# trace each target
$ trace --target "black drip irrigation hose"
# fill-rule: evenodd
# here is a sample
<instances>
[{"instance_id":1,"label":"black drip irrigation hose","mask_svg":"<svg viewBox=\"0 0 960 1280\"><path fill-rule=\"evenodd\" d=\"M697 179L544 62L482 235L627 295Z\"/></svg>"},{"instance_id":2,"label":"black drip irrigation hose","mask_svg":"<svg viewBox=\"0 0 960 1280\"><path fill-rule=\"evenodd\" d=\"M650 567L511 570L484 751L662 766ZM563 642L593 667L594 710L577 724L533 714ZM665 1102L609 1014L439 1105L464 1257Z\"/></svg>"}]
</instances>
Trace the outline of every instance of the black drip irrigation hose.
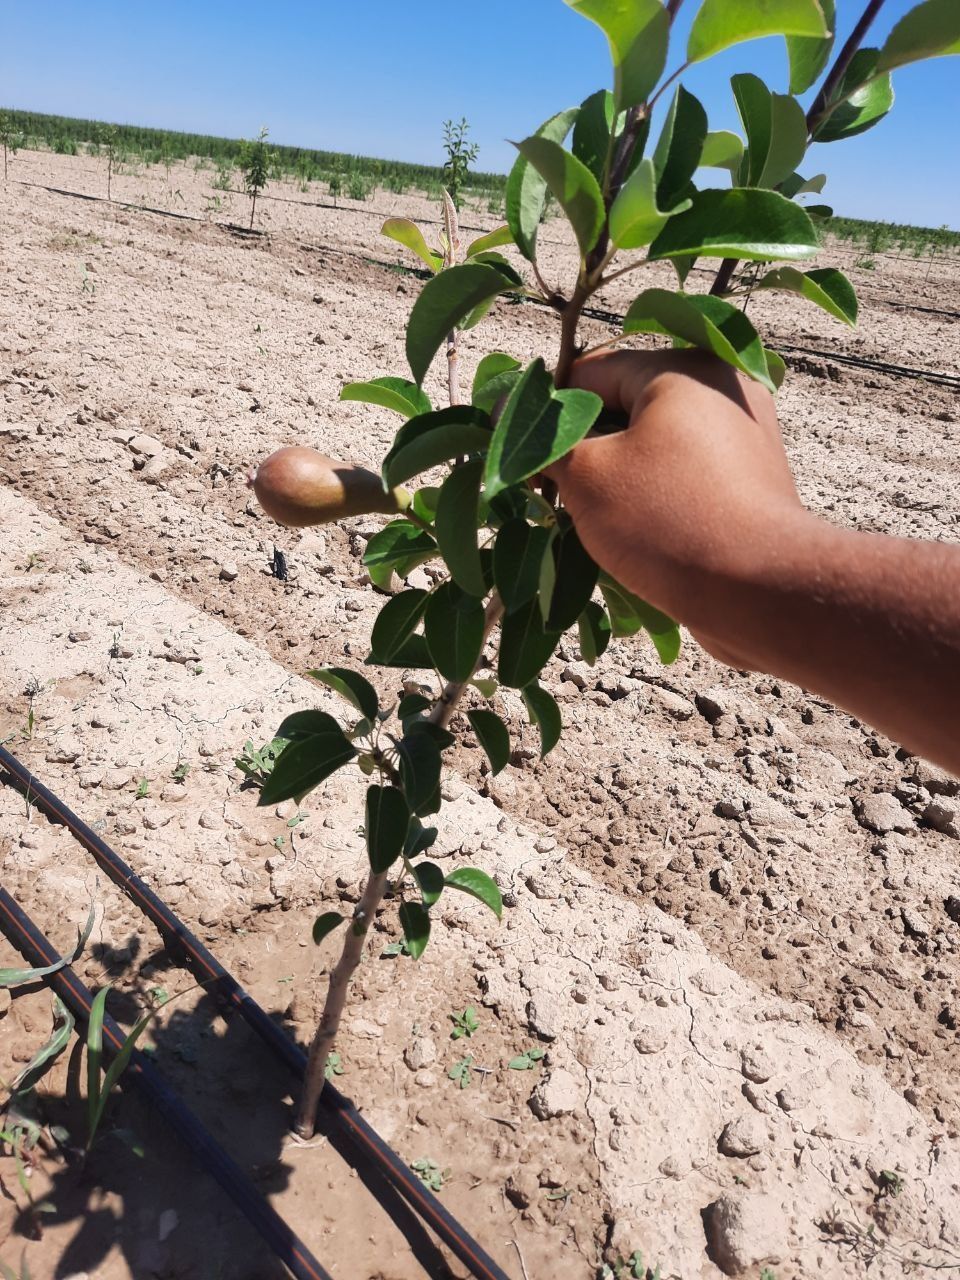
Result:
<instances>
[{"instance_id":1,"label":"black drip irrigation hose","mask_svg":"<svg viewBox=\"0 0 960 1280\"><path fill-rule=\"evenodd\" d=\"M121 1079L137 1088L226 1193L297 1280L333 1280L329 1273L257 1190L233 1159L222 1149L144 1055L135 1049ZM0 886L0 929L31 966L43 967L60 962L60 955L7 890ZM43 979L75 1017L84 1022L88 1021L94 996L68 965ZM103 1045L106 1056L113 1058L123 1047L125 1034L111 1016L103 1016Z\"/></svg>"},{"instance_id":2,"label":"black drip irrigation hose","mask_svg":"<svg viewBox=\"0 0 960 1280\"><path fill-rule=\"evenodd\" d=\"M117 886L157 928L166 944L213 996L236 1011L293 1074L301 1080L305 1074L308 1055L265 1012L167 906L102 839L4 747L0 746L0 765L28 793L31 802L49 818L63 824ZM321 1093L319 1106L322 1120L348 1143L358 1172L373 1169L408 1203L477 1280L509 1280L505 1272L467 1232L359 1113L354 1104L327 1081Z\"/></svg>"}]
</instances>

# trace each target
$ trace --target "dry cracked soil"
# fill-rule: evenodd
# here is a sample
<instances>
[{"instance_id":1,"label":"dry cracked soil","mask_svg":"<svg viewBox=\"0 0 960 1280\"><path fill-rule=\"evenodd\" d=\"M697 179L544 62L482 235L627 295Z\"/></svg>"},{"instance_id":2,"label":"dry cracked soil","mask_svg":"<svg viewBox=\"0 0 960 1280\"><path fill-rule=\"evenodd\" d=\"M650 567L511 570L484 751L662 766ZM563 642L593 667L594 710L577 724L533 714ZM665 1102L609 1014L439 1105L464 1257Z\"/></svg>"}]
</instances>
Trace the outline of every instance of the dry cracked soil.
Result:
<instances>
[{"instance_id":1,"label":"dry cracked soil","mask_svg":"<svg viewBox=\"0 0 960 1280\"><path fill-rule=\"evenodd\" d=\"M396 904L381 911L341 1043L339 1084L405 1161L435 1161L443 1200L514 1280L588 1279L637 1251L665 1277L897 1277L960 1264L960 783L819 698L785 683L719 666L688 640L677 664L663 669L643 641L619 642L591 669L568 636L545 675L566 720L562 744L542 763L516 696L499 698L516 744L511 768L494 779L466 725L445 783L437 856L446 869L470 860L496 874L507 901L501 926L469 899L447 903L421 962L395 955ZM224 224L245 220L241 196L212 192L211 171L185 166L120 173L107 204L99 161L22 151L0 191L0 602L0 739L117 849L295 1038L308 1041L336 945L311 943L315 914L355 903L362 872L362 777L340 772L296 809L261 810L232 762L245 741L265 742L291 708L343 709L303 676L319 664L358 665L379 603L360 563L375 517L302 533L280 530L259 512L243 481L252 462L294 441L377 466L396 426L387 411L336 401L344 381L404 371L403 324L420 284L377 230L383 215L401 212L435 233L437 212L424 198L378 193L365 205L271 183L254 237ZM2 883L62 949L96 900L96 925L77 970L90 986L112 985L107 1008L128 1028L159 988L171 996L147 1035L153 1060L334 1276L382 1280L465 1274L392 1222L378 1195L323 1138L304 1147L287 1134L294 1086L236 1019L227 1021L68 833L10 785L0 788ZM24 1248L34 1277L264 1277L284 1274L255 1234L134 1092L121 1093L86 1161L81 1052L76 1039L38 1087L43 1134L20 1179L8 1145L0 1159L0 1258L12 1266ZM949 388L794 352L779 406L791 460L806 504L842 525L928 538L960 540L957 394ZM848 269L862 295L856 331L770 295L751 301L752 316L776 342L957 374L960 257L927 262L827 246L823 259ZM464 341L466 371L494 345L525 359L554 350L553 317L535 307L503 305ZM51 1032L51 995L34 986L0 1002L0 1078L6 1087ZM547 278L569 270L570 252L555 221L543 230ZM453 1040L451 1014L476 1008L475 1035ZM599 305L622 312L630 279L613 285ZM468 208L465 222L489 230L493 216ZM507 1065L531 1047L543 1051L522 1071ZM284 582L270 571L277 549L290 569ZM374 672L385 696L400 682ZM610 336L596 319L586 337Z\"/></svg>"}]
</instances>

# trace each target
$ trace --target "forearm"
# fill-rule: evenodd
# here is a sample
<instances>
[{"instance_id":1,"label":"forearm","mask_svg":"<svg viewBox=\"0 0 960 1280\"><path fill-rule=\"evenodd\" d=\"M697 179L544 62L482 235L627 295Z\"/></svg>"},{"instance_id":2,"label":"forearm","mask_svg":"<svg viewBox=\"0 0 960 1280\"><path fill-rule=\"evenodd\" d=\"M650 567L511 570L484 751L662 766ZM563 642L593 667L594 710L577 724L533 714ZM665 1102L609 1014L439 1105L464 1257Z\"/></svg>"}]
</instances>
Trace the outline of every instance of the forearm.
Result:
<instances>
[{"instance_id":1,"label":"forearm","mask_svg":"<svg viewBox=\"0 0 960 1280\"><path fill-rule=\"evenodd\" d=\"M761 547L746 548L740 560L719 572L711 571L692 582L684 620L713 652L738 666L766 671L818 692L913 750L960 774L960 547L839 530L801 510L786 518L781 529Z\"/></svg>"}]
</instances>

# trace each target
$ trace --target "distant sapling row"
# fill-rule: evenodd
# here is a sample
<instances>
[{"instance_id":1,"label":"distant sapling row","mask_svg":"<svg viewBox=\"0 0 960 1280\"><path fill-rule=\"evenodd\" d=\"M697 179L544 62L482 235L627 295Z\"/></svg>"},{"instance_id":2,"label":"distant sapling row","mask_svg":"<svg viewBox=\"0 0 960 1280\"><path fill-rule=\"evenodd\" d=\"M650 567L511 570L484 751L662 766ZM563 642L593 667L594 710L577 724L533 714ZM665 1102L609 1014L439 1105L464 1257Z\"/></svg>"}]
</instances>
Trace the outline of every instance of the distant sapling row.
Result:
<instances>
[{"instance_id":1,"label":"distant sapling row","mask_svg":"<svg viewBox=\"0 0 960 1280\"><path fill-rule=\"evenodd\" d=\"M370 873L350 918L326 910L313 925L317 944L339 932L344 941L329 982L296 1121L298 1133L311 1134L325 1070L368 933L388 891L397 902L405 949L416 960L428 945L436 904L449 890L470 895L501 916L501 893L489 874L469 866L446 871L428 856L438 834L443 753L455 742L453 730L473 733L497 775L512 756L511 728L502 717L501 688L519 695L545 756L561 737L561 711L540 678L565 633L574 630L583 660L594 664L613 639L645 634L664 663L675 660L681 643L677 624L600 569L585 551L570 516L537 478L600 424L601 400L569 385L572 362L582 353L579 322L590 299L615 279L662 264L672 267L678 285L643 287L626 311L621 337L658 334L677 347L699 347L775 392L786 369L737 304L748 290L792 293L853 325L858 305L851 284L837 269L795 266L822 251L819 231L831 210L800 200L822 190L826 177L799 173L810 143L839 141L877 125L892 105L891 71L905 63L960 50L960 7L955 0L925 0L899 21L879 48L863 44L883 0L872 0L827 72L834 44L834 0L701 0L684 49L668 64L672 27L682 0L566 0L607 35L615 85L553 115L521 143L506 188L507 224L462 245L454 199L444 194L440 243L433 247L408 219L389 218L382 231L414 253L432 274L412 307L405 336L411 377L387 376L345 385L340 398L379 406L404 420L377 476L304 449L284 450L263 462L251 480L267 511L297 527L377 510L395 516L368 541L363 562L376 588L389 594L372 628L368 664L385 670L395 690L404 671L414 676L385 699L359 671L335 666L308 673L351 707L345 727L324 710L301 710L285 718L275 736L285 742L259 795L263 806L304 797L341 767L355 765L366 781L364 832ZM741 42L770 35L786 37L790 92L774 92L755 74L734 75L731 86L744 134L710 130L704 105L678 81L688 69ZM534 300L557 313L559 346L525 364L505 350L486 353L462 389L459 334L478 325L502 297ZM537 258L538 231L549 194L569 224L579 260L568 282L549 282ZM451 186L466 161L463 124L447 129ZM434 405L423 387L439 353L446 359L445 405ZM709 293L693 292L690 270L699 258L719 263ZM436 571L431 589L394 584L428 561ZM730 185L696 186L700 169L727 171ZM667 106L656 141L650 137L653 108L663 100ZM821 82L806 112L797 98ZM515 248L524 271L501 251Z\"/></svg>"}]
</instances>

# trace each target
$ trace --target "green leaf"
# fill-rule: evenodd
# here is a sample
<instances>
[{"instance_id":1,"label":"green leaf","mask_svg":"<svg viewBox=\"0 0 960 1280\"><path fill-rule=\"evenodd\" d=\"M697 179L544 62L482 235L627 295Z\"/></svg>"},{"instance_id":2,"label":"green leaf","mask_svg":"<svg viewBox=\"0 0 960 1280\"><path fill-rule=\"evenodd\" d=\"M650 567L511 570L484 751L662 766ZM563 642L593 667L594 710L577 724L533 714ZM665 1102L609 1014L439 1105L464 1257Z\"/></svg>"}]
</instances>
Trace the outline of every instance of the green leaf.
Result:
<instances>
[{"instance_id":1,"label":"green leaf","mask_svg":"<svg viewBox=\"0 0 960 1280\"><path fill-rule=\"evenodd\" d=\"M556 390L541 358L537 358L527 368L511 394L494 431L488 452L485 479L486 497L490 499L508 486L530 477L565 455L587 434L602 409L602 401L595 394L577 389Z\"/></svg>"},{"instance_id":2,"label":"green leaf","mask_svg":"<svg viewBox=\"0 0 960 1280\"><path fill-rule=\"evenodd\" d=\"M694 19L688 39L687 58L689 62L701 61L735 44L771 35L800 36L823 39L829 34L823 11L816 0L750 0L749 4L736 0L705 0Z\"/></svg>"},{"instance_id":3,"label":"green leaf","mask_svg":"<svg viewBox=\"0 0 960 1280\"><path fill-rule=\"evenodd\" d=\"M857 50L832 100L837 103L814 129L812 140L823 143L841 140L864 132L876 125L891 109L895 99L890 73L877 74L879 51L871 48Z\"/></svg>"},{"instance_id":4,"label":"green leaf","mask_svg":"<svg viewBox=\"0 0 960 1280\"><path fill-rule=\"evenodd\" d=\"M796 100L788 95L772 94L762 80L750 73L732 76L731 83L736 103L747 137L748 148L745 154L740 179L744 186L774 187L791 174L804 156L807 143L807 128L804 112Z\"/></svg>"},{"instance_id":5,"label":"green leaf","mask_svg":"<svg viewBox=\"0 0 960 1280\"><path fill-rule=\"evenodd\" d=\"M92 1142L96 1132L101 1091L102 1035L106 1000L110 987L106 986L98 991L92 1002L88 1019L86 1044L87 1050L87 1116L88 1144Z\"/></svg>"},{"instance_id":6,"label":"green leaf","mask_svg":"<svg viewBox=\"0 0 960 1280\"><path fill-rule=\"evenodd\" d=\"M648 332L663 333L711 352L772 391L761 341L751 322L742 311L722 299L703 294L683 295L660 289L651 289L643 292L630 306L624 319L624 333Z\"/></svg>"},{"instance_id":7,"label":"green leaf","mask_svg":"<svg viewBox=\"0 0 960 1280\"><path fill-rule=\"evenodd\" d=\"M584 661L593 666L609 645L612 633L610 620L605 610L596 602L590 601L578 620L579 637L581 654Z\"/></svg>"},{"instance_id":8,"label":"green leaf","mask_svg":"<svg viewBox=\"0 0 960 1280\"><path fill-rule=\"evenodd\" d=\"M438 831L436 827L424 827L417 817L413 817L410 822L404 853L408 859L412 859L428 849L437 841Z\"/></svg>"},{"instance_id":9,"label":"green leaf","mask_svg":"<svg viewBox=\"0 0 960 1280\"><path fill-rule=\"evenodd\" d=\"M851 326L857 324L858 304L854 288L843 273L833 267L802 272L789 266L769 271L753 288L763 290L781 290L798 294L815 303L834 317Z\"/></svg>"},{"instance_id":10,"label":"green leaf","mask_svg":"<svg viewBox=\"0 0 960 1280\"><path fill-rule=\"evenodd\" d=\"M773 93L771 97L772 129L769 151L758 182L759 187L774 188L801 163L807 148L807 129L805 112L793 96Z\"/></svg>"},{"instance_id":11,"label":"green leaf","mask_svg":"<svg viewBox=\"0 0 960 1280\"><path fill-rule=\"evenodd\" d=\"M690 207L691 201L686 199L673 209L662 212L657 206L656 177L653 160L646 158L640 161L630 178L625 182L613 203L609 216L610 239L618 248L635 249L650 244L665 224L669 216Z\"/></svg>"},{"instance_id":12,"label":"green leaf","mask_svg":"<svg viewBox=\"0 0 960 1280\"><path fill-rule=\"evenodd\" d=\"M465 681L472 675L482 652L484 636L484 608L482 600L461 590L455 582L447 581L435 590L426 606L425 619L425 635L434 666L445 679L452 681Z\"/></svg>"},{"instance_id":13,"label":"green leaf","mask_svg":"<svg viewBox=\"0 0 960 1280\"><path fill-rule=\"evenodd\" d=\"M439 548L454 581L464 591L475 596L483 596L486 591L486 583L481 563L477 540L478 515L481 480L485 464L481 458L465 462L453 470L443 484L437 508L435 528Z\"/></svg>"},{"instance_id":14,"label":"green leaf","mask_svg":"<svg viewBox=\"0 0 960 1280\"><path fill-rule=\"evenodd\" d=\"M389 489L419 473L459 455L485 450L491 439L488 415L475 407L464 405L432 412L410 420L401 428L383 461L382 470L385 486Z\"/></svg>"},{"instance_id":15,"label":"green leaf","mask_svg":"<svg viewBox=\"0 0 960 1280\"><path fill-rule=\"evenodd\" d=\"M614 69L614 93L617 109L621 111L644 102L659 80L665 66L668 47L670 20L660 0L566 0L570 7L600 27L607 37Z\"/></svg>"},{"instance_id":16,"label":"green leaf","mask_svg":"<svg viewBox=\"0 0 960 1280\"><path fill-rule=\"evenodd\" d=\"M126 1036L119 1051L115 1055L106 1071L98 1099L90 1130L90 1141L95 1134L103 1115L109 1096L129 1063L138 1040L160 1010L154 1009L143 1015Z\"/></svg>"},{"instance_id":17,"label":"green leaf","mask_svg":"<svg viewBox=\"0 0 960 1280\"><path fill-rule=\"evenodd\" d=\"M799 195L814 192L821 193L827 181L826 174L820 174L806 180L800 174L795 172L780 182L777 189L788 198L793 199Z\"/></svg>"},{"instance_id":18,"label":"green leaf","mask_svg":"<svg viewBox=\"0 0 960 1280\"><path fill-rule=\"evenodd\" d=\"M485 411L489 413L493 407L489 404L479 404L477 398L491 381L500 378L503 374L521 370L520 362L504 352L492 352L482 358L477 368L472 385L472 397L473 403Z\"/></svg>"},{"instance_id":19,"label":"green leaf","mask_svg":"<svg viewBox=\"0 0 960 1280\"><path fill-rule=\"evenodd\" d=\"M764 347L764 354L766 359L769 377L775 388L779 390L784 380L786 373L786 366L784 360L777 352Z\"/></svg>"},{"instance_id":20,"label":"green leaf","mask_svg":"<svg viewBox=\"0 0 960 1280\"><path fill-rule=\"evenodd\" d=\"M467 712L469 721L477 737L481 747L489 759L492 775L497 775L509 763L510 751L509 731L500 717L493 712L485 709L473 709Z\"/></svg>"},{"instance_id":21,"label":"green leaf","mask_svg":"<svg viewBox=\"0 0 960 1280\"><path fill-rule=\"evenodd\" d=\"M497 680L493 678L473 677L469 683L480 692L481 696L488 699L492 698L496 693L499 687Z\"/></svg>"},{"instance_id":22,"label":"green leaf","mask_svg":"<svg viewBox=\"0 0 960 1280\"><path fill-rule=\"evenodd\" d=\"M365 660L365 665L429 670L433 670L433 662L423 634L411 634L388 658L372 652Z\"/></svg>"},{"instance_id":23,"label":"green leaf","mask_svg":"<svg viewBox=\"0 0 960 1280\"><path fill-rule=\"evenodd\" d=\"M559 533L559 528L555 525L548 530L548 541L540 565L538 575L538 602L542 619L545 627L549 614L554 588L556 584L556 565L553 554L553 545Z\"/></svg>"},{"instance_id":24,"label":"green leaf","mask_svg":"<svg viewBox=\"0 0 960 1280\"><path fill-rule=\"evenodd\" d=\"M820 247L815 229L804 209L775 192L748 188L705 189L693 195L691 208L671 218L650 247L649 258L656 259L683 256L731 257L750 260L799 259L812 256Z\"/></svg>"},{"instance_id":25,"label":"green leaf","mask_svg":"<svg viewBox=\"0 0 960 1280\"><path fill-rule=\"evenodd\" d=\"M506 522L498 532L494 546L493 561L494 582L508 614L533 598L538 588L540 568L549 540L549 532L546 528L531 525L518 517Z\"/></svg>"},{"instance_id":26,"label":"green leaf","mask_svg":"<svg viewBox=\"0 0 960 1280\"><path fill-rule=\"evenodd\" d=\"M681 85L676 90L662 128L653 159L657 180L657 202L667 209L685 197L692 177L699 165L707 132L707 116L700 101Z\"/></svg>"},{"instance_id":27,"label":"green leaf","mask_svg":"<svg viewBox=\"0 0 960 1280\"><path fill-rule=\"evenodd\" d=\"M615 126L615 107L613 94L609 90L601 89L588 97L581 105L573 130L572 147L573 153L590 171L602 187L605 177L605 169L610 148L610 135Z\"/></svg>"},{"instance_id":28,"label":"green leaf","mask_svg":"<svg viewBox=\"0 0 960 1280\"><path fill-rule=\"evenodd\" d=\"M349 669L333 667L307 671L308 675L346 698L361 714L371 721L376 718L379 707L377 694L374 688L365 678Z\"/></svg>"},{"instance_id":29,"label":"green leaf","mask_svg":"<svg viewBox=\"0 0 960 1280\"><path fill-rule=\"evenodd\" d=\"M532 722L538 726L541 736L541 760L549 753L559 740L562 729L562 720L559 707L552 695L537 683L533 682L522 690L522 695Z\"/></svg>"},{"instance_id":30,"label":"green leaf","mask_svg":"<svg viewBox=\"0 0 960 1280\"><path fill-rule=\"evenodd\" d=\"M715 131L707 133L700 161L701 167L725 168L729 171L736 182L743 159L744 149L743 140L735 133L728 131Z\"/></svg>"},{"instance_id":31,"label":"green leaf","mask_svg":"<svg viewBox=\"0 0 960 1280\"><path fill-rule=\"evenodd\" d=\"M429 731L429 726L424 722L415 722L407 726L404 736L398 746L399 763L402 784L410 809L418 816L436 812L440 805L440 778L442 761L440 747Z\"/></svg>"},{"instance_id":32,"label":"green leaf","mask_svg":"<svg viewBox=\"0 0 960 1280\"><path fill-rule=\"evenodd\" d=\"M332 911L323 913L317 918L313 926L312 933L313 942L318 945L346 919L340 913Z\"/></svg>"},{"instance_id":33,"label":"green leaf","mask_svg":"<svg viewBox=\"0 0 960 1280\"><path fill-rule=\"evenodd\" d=\"M514 245L513 236L509 226L504 225L479 237L470 243L466 250L466 258L471 258L478 254L506 245Z\"/></svg>"},{"instance_id":34,"label":"green leaf","mask_svg":"<svg viewBox=\"0 0 960 1280\"><path fill-rule=\"evenodd\" d=\"M392 217L386 220L381 228L382 234L398 242L415 253L427 266L434 273L440 272L444 260L430 250L420 230L408 219Z\"/></svg>"},{"instance_id":35,"label":"green leaf","mask_svg":"<svg viewBox=\"0 0 960 1280\"><path fill-rule=\"evenodd\" d=\"M461 868L449 874L446 878L446 886L459 890L479 900L491 909L499 920L502 914L502 899L500 891L490 876L476 868Z\"/></svg>"},{"instance_id":36,"label":"green leaf","mask_svg":"<svg viewBox=\"0 0 960 1280\"><path fill-rule=\"evenodd\" d=\"M469 261L495 267L515 289L523 289L525 280L505 256L498 252L487 250L477 252ZM469 317L463 321L461 327L465 329L471 328L480 318L488 312L494 299L490 298L479 305Z\"/></svg>"},{"instance_id":37,"label":"green leaf","mask_svg":"<svg viewBox=\"0 0 960 1280\"><path fill-rule=\"evenodd\" d=\"M630 637L643 628L650 634L662 662L667 665L675 661L680 649L680 633L677 624L666 615L630 592L605 573L601 573L600 586L608 608L614 637Z\"/></svg>"},{"instance_id":38,"label":"green leaf","mask_svg":"<svg viewBox=\"0 0 960 1280\"><path fill-rule=\"evenodd\" d=\"M408 589L391 598L383 605L373 625L371 636L371 654L377 662L385 662L393 658L416 629L426 609L429 597L427 591L420 589Z\"/></svg>"},{"instance_id":39,"label":"green leaf","mask_svg":"<svg viewBox=\"0 0 960 1280\"><path fill-rule=\"evenodd\" d=\"M546 630L562 632L575 624L589 601L597 582L599 570L596 564L585 550L574 526L570 524L562 530L552 544L552 559L555 565L555 582L545 623Z\"/></svg>"},{"instance_id":40,"label":"green leaf","mask_svg":"<svg viewBox=\"0 0 960 1280\"><path fill-rule=\"evenodd\" d=\"M435 518L437 506L439 498L440 486L423 486L413 494L413 512L427 523L432 523Z\"/></svg>"},{"instance_id":41,"label":"green leaf","mask_svg":"<svg viewBox=\"0 0 960 1280\"><path fill-rule=\"evenodd\" d=\"M398 718L402 721L415 717L430 710L433 704L431 699L421 694L414 693L405 695L400 701L397 711Z\"/></svg>"},{"instance_id":42,"label":"green leaf","mask_svg":"<svg viewBox=\"0 0 960 1280\"><path fill-rule=\"evenodd\" d=\"M445 885L443 872L437 864L428 861L424 861L414 866L412 872L420 889L424 907L429 908L439 899Z\"/></svg>"},{"instance_id":43,"label":"green leaf","mask_svg":"<svg viewBox=\"0 0 960 1280\"><path fill-rule=\"evenodd\" d=\"M407 326L406 353L416 384L421 385L435 355L449 333L478 305L514 286L493 266L467 262L443 271L425 284L411 311Z\"/></svg>"},{"instance_id":44,"label":"green leaf","mask_svg":"<svg viewBox=\"0 0 960 1280\"><path fill-rule=\"evenodd\" d=\"M940 56L960 54L960 9L954 0L927 0L911 10L896 24L881 50L877 71L887 71L914 61Z\"/></svg>"},{"instance_id":45,"label":"green leaf","mask_svg":"<svg viewBox=\"0 0 960 1280\"><path fill-rule=\"evenodd\" d=\"M410 817L410 812L403 792L393 786L380 786L374 785L369 787L366 794L365 817L365 836L370 865L374 874L385 872L400 856L403 851Z\"/></svg>"},{"instance_id":46,"label":"green leaf","mask_svg":"<svg viewBox=\"0 0 960 1280\"><path fill-rule=\"evenodd\" d=\"M542 177L573 227L582 255L586 256L596 243L604 224L605 213L602 193L596 179L586 166L558 143L547 138L534 135L517 144L520 153Z\"/></svg>"},{"instance_id":47,"label":"green leaf","mask_svg":"<svg viewBox=\"0 0 960 1280\"><path fill-rule=\"evenodd\" d=\"M523 256L533 263L536 257L536 239L546 200L547 186L542 176L521 154L513 165L506 184L505 205L508 222L515 244ZM537 131L537 135L559 144L563 142L577 118L579 108L569 108L548 119Z\"/></svg>"},{"instance_id":48,"label":"green leaf","mask_svg":"<svg viewBox=\"0 0 960 1280\"><path fill-rule=\"evenodd\" d=\"M428 911L418 903L406 901L401 904L399 911L400 922L403 930L407 949L413 959L419 959L426 947L429 940L431 926Z\"/></svg>"},{"instance_id":49,"label":"green leaf","mask_svg":"<svg viewBox=\"0 0 960 1280\"><path fill-rule=\"evenodd\" d=\"M14 1079L10 1092L12 1097L18 1093L25 1093L34 1087L53 1061L69 1044L75 1024L75 1017L56 995L53 1001L53 1029L48 1039L36 1052L27 1064Z\"/></svg>"},{"instance_id":50,"label":"green leaf","mask_svg":"<svg viewBox=\"0 0 960 1280\"><path fill-rule=\"evenodd\" d=\"M370 403L391 409L408 417L430 412L431 406L428 396L411 381L396 377L381 377L369 381L347 383L341 390L339 400Z\"/></svg>"},{"instance_id":51,"label":"green leaf","mask_svg":"<svg viewBox=\"0 0 960 1280\"><path fill-rule=\"evenodd\" d=\"M276 736L288 739L288 743L277 756L273 769L263 785L258 800L258 807L274 805L290 798L299 800L357 754L355 749L332 716L317 710L307 710L294 713L283 721Z\"/></svg>"},{"instance_id":52,"label":"green leaf","mask_svg":"<svg viewBox=\"0 0 960 1280\"><path fill-rule=\"evenodd\" d=\"M829 31L827 38L787 36L786 41L790 70L790 80L789 89L791 94L803 94L816 82L825 67L833 46L835 30L835 0L819 0Z\"/></svg>"},{"instance_id":53,"label":"green leaf","mask_svg":"<svg viewBox=\"0 0 960 1280\"><path fill-rule=\"evenodd\" d=\"M559 642L560 633L545 631L538 601L534 599L505 616L502 624L500 648L498 660L498 676L501 683L506 686L521 689L537 677Z\"/></svg>"},{"instance_id":54,"label":"green leaf","mask_svg":"<svg viewBox=\"0 0 960 1280\"><path fill-rule=\"evenodd\" d=\"M375 572L386 571L388 581L390 572L395 569L403 576L418 564L437 554L436 541L426 531L420 530L407 520L401 519L392 522L379 531L367 542L362 561L373 577Z\"/></svg>"},{"instance_id":55,"label":"green leaf","mask_svg":"<svg viewBox=\"0 0 960 1280\"><path fill-rule=\"evenodd\" d=\"M91 900L87 918L82 930L78 928L78 940L74 950L50 965L37 968L8 968L0 969L0 988L27 985L44 978L72 964L80 957L93 928L96 912L96 900Z\"/></svg>"}]
</instances>

